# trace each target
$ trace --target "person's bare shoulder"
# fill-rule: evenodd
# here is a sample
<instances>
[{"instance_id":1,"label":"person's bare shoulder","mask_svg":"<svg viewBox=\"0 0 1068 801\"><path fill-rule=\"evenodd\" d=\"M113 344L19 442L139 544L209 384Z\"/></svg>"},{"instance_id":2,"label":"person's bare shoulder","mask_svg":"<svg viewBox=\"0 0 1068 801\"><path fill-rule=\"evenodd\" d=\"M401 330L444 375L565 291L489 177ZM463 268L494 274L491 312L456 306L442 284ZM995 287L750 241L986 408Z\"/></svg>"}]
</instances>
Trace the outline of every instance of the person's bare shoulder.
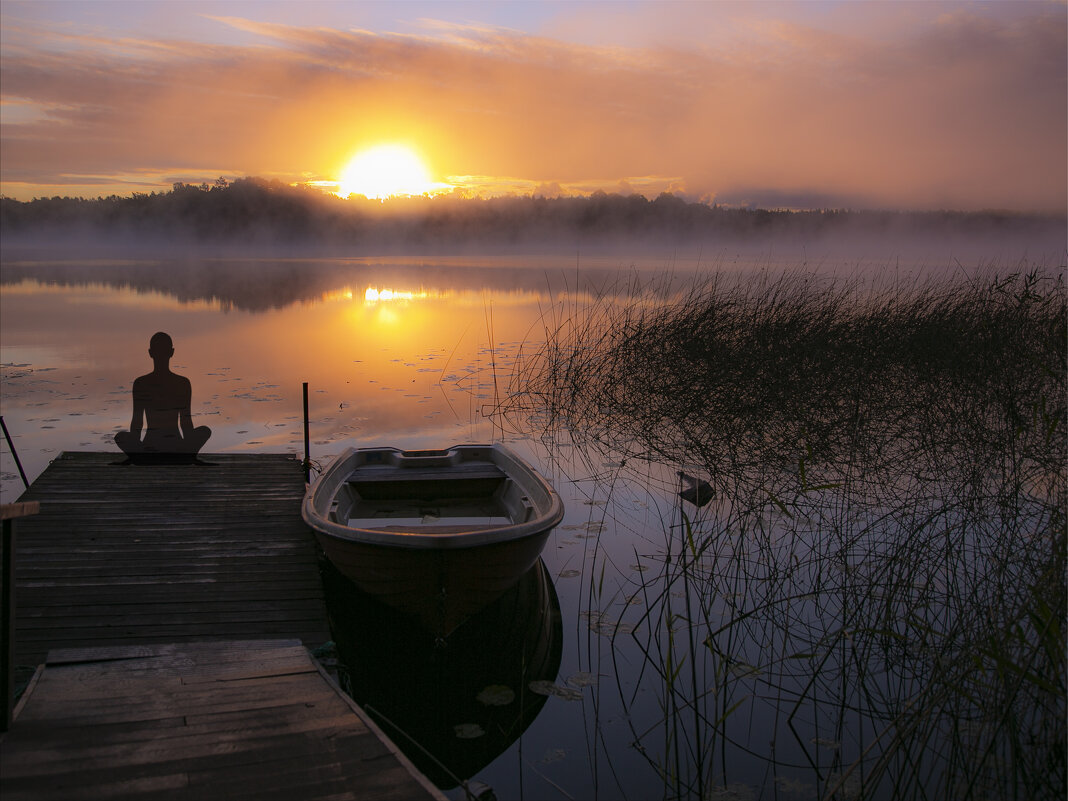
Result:
<instances>
[{"instance_id":1,"label":"person's bare shoulder","mask_svg":"<svg viewBox=\"0 0 1068 801\"><path fill-rule=\"evenodd\" d=\"M138 377L134 381L132 385L132 393L136 396L143 395L147 392L150 392L155 383L153 374L149 373Z\"/></svg>"},{"instance_id":2,"label":"person's bare shoulder","mask_svg":"<svg viewBox=\"0 0 1068 801\"><path fill-rule=\"evenodd\" d=\"M167 391L174 395L178 395L188 399L191 395L191 383L189 379L183 376L172 373L167 379Z\"/></svg>"}]
</instances>

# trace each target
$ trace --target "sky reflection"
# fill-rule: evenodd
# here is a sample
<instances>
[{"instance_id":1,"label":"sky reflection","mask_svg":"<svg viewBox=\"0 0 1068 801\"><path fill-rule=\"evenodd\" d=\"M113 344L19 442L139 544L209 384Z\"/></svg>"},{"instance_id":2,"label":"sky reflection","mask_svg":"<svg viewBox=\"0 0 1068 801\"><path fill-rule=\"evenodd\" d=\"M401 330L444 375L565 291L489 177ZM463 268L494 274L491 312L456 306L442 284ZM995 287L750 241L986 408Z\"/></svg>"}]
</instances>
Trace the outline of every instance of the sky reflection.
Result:
<instances>
[{"instance_id":1,"label":"sky reflection","mask_svg":"<svg viewBox=\"0 0 1068 801\"><path fill-rule=\"evenodd\" d=\"M237 310L223 297L181 299L171 292L100 283L49 283L26 279L4 286L0 300L3 323L3 413L30 481L62 450L112 450L114 433L129 424L131 381L151 368L147 339L158 329L170 333L175 344L172 368L192 381L194 422L213 428L207 451L257 450L301 452L303 445L301 410L302 383L309 383L313 458L324 458L344 441L400 445L432 440L449 442L491 437L493 423L482 416L482 403L493 403L492 365L506 365L505 350L514 350L534 332L548 297L536 291L481 287L429 290L399 285L351 283L320 292L318 296L253 312ZM2 465L4 502L12 501L23 489L5 444Z\"/></svg>"}]
</instances>

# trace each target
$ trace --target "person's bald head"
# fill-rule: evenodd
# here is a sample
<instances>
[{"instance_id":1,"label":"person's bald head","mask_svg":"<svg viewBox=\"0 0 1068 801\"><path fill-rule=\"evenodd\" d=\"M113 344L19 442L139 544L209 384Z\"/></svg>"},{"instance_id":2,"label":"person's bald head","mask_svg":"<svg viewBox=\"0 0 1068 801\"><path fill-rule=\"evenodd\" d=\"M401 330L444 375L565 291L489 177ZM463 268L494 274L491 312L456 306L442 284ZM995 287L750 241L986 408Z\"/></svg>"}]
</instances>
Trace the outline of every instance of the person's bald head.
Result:
<instances>
[{"instance_id":1,"label":"person's bald head","mask_svg":"<svg viewBox=\"0 0 1068 801\"><path fill-rule=\"evenodd\" d=\"M151 337L150 342L149 355L156 360L167 360L172 356L174 351L172 339L167 333L162 332L158 332Z\"/></svg>"}]
</instances>

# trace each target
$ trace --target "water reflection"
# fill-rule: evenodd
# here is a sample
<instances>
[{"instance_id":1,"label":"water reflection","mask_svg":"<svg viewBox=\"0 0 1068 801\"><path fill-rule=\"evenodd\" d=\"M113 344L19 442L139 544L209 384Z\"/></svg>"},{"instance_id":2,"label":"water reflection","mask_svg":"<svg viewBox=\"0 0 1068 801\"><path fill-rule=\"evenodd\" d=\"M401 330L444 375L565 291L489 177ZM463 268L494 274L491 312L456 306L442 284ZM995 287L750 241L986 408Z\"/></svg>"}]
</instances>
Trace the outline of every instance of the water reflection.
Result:
<instances>
[{"instance_id":1,"label":"water reflection","mask_svg":"<svg viewBox=\"0 0 1068 801\"><path fill-rule=\"evenodd\" d=\"M510 267L448 270L431 265L366 265L337 262L232 262L163 263L3 263L0 351L4 417L30 481L62 450L115 451L115 434L129 426L132 378L145 372L143 347L129 347L162 328L180 345L172 369L189 378L196 390L191 413L197 424L211 426L210 451L303 452L301 384L309 383L312 459L324 462L345 443L417 447L428 441L484 441L492 439L493 424L481 411L494 397L493 371L506 372L511 354L539 331L538 319L551 300L547 280L563 288L575 282L547 278L544 270L521 272ZM23 488L5 444L0 457L4 501L14 500ZM366 300L367 289L377 290L378 300Z\"/></svg>"},{"instance_id":2,"label":"water reflection","mask_svg":"<svg viewBox=\"0 0 1068 801\"><path fill-rule=\"evenodd\" d=\"M536 348L547 324L556 327L572 305L607 294L626 296L637 271L665 265L617 259L493 258L452 260L266 259L78 261L21 261L6 249L0 279L0 371L3 383L3 413L30 481L62 450L113 450L116 433L128 426L131 378L144 372L142 351L128 346L162 328L181 344L173 369L188 377L196 388L192 416L211 429L210 452L242 450L302 453L301 386L309 383L312 457L324 463L345 444L420 447L427 441L490 441L498 431L493 416L515 357L525 348ZM6 503L23 491L6 446L0 454L0 486ZM691 265L679 259L667 281L685 282Z\"/></svg>"},{"instance_id":3,"label":"water reflection","mask_svg":"<svg viewBox=\"0 0 1068 801\"><path fill-rule=\"evenodd\" d=\"M372 300L455 297L470 292L478 303L482 292L513 293L528 296L562 292L595 292L634 269L630 262L609 263L596 267L584 265L580 272L573 263L541 259L532 266L519 266L515 259L478 266L404 261L370 262L359 260L245 259L203 259L183 261L161 260L91 262L69 261L5 261L2 282L6 291L27 281L53 288L91 287L133 291L140 296L159 294L187 303L208 303L224 311L264 313L298 304L317 303L342 297Z\"/></svg>"},{"instance_id":4,"label":"water reflection","mask_svg":"<svg viewBox=\"0 0 1068 801\"><path fill-rule=\"evenodd\" d=\"M508 749L532 723L544 706L560 666L562 650L561 612L554 585L541 559L507 593L467 621L441 642L398 612L364 594L326 562L323 571L329 618L339 653L343 686L376 720L420 770L442 789L454 787L475 775Z\"/></svg>"}]
</instances>

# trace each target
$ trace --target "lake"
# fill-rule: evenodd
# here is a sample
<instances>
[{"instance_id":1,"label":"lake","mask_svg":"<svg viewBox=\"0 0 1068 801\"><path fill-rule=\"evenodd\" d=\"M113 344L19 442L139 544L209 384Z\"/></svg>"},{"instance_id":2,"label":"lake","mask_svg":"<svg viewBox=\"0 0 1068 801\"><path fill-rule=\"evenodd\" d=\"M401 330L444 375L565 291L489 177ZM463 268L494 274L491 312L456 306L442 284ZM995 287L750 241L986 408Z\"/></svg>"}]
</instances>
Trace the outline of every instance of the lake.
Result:
<instances>
[{"instance_id":1,"label":"lake","mask_svg":"<svg viewBox=\"0 0 1068 801\"><path fill-rule=\"evenodd\" d=\"M719 563L748 560L746 540L728 538L699 553L686 540L691 527L729 525L715 505L699 509L679 499L675 465L646 461L638 468L575 446L561 430L548 439L514 414L498 414L504 400L523 391L512 383L514 363L540 347L546 330L597 298L626 298L631 285L678 287L713 269L734 276L791 272L864 281L904 281L963 269L958 261L851 256L806 263L795 253L708 254L693 252L634 260L602 255L349 259L42 260L5 258L0 306L4 421L31 482L60 451L116 451L114 433L129 426L131 381L151 369L147 340L156 331L168 331L175 343L172 368L192 380L194 423L213 429L205 452L259 451L303 453L302 385L309 384L312 462L322 465L348 444L416 448L482 441L504 441L534 463L564 497L567 513L542 552L544 565L444 652L425 648L400 622L331 579L331 608L343 657L349 656L352 694L409 733L431 718L447 736L436 748L449 765L424 768L458 799L465 797L448 778L455 771L490 786L500 799L695 797L729 799L893 796L893 782L866 786L852 765L872 752L886 725L871 709L846 709L846 696L791 665L816 657L779 633L840 611L850 601L840 594L829 602L804 591L789 608L776 604L773 621L730 630L709 624L754 614L741 600L772 576L755 556L752 573L734 571L735 590L706 595ZM783 545L778 536L798 526L770 505L758 526L768 537L758 547L812 568L807 546ZM880 656L874 686L900 697L919 676L901 677ZM15 501L23 487L6 442L1 456L3 502ZM831 674L845 682L849 638L837 638L819 657L838 666ZM391 643L379 653L353 657L350 641ZM863 565L844 560L839 571L861 570ZM516 680L495 678L491 663ZM716 640L724 630L738 641Z\"/></svg>"},{"instance_id":2,"label":"lake","mask_svg":"<svg viewBox=\"0 0 1068 801\"><path fill-rule=\"evenodd\" d=\"M30 480L60 451L110 449L115 431L128 427L132 379L151 370L147 341L156 330L168 331L176 343L172 368L192 380L194 420L214 431L207 450L303 451L301 384L308 382L314 458L327 458L343 440L365 445L387 441L401 447L428 441L472 441L493 437L494 423L488 413L509 365L522 346L538 347L546 323L576 302L668 276L679 286L712 269L733 273L810 271L815 274L871 277L888 273L902 277L955 269L950 261L933 265L924 250L907 258L833 255L808 263L800 250L734 249L711 254L699 248L639 259L599 255L346 259L46 259L7 249L3 260L0 334L4 418ZM10 503L21 491L21 483L5 443L1 462L3 500Z\"/></svg>"}]
</instances>

